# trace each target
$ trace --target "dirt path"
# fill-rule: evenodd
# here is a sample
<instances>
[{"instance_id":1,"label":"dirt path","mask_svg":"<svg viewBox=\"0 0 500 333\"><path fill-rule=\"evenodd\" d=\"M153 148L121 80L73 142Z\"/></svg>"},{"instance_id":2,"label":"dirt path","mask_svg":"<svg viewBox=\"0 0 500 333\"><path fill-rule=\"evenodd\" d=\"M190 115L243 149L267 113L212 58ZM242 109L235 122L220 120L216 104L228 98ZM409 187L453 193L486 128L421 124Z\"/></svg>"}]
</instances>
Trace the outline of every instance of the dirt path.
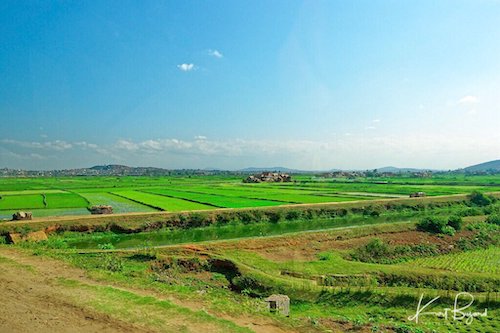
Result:
<instances>
[{"instance_id":1,"label":"dirt path","mask_svg":"<svg viewBox=\"0 0 500 333\"><path fill-rule=\"evenodd\" d=\"M167 301L192 311L205 310L202 302L180 300L170 295L161 295L153 291L133 289L115 285L111 286L105 283L88 278L84 271L70 266L60 261L48 258L30 255L18 249L7 247L0 247L0 288L3 292L4 303L0 310L0 332L24 332L28 331L39 332L144 332L169 331L176 332L180 326L188 332L221 332L220 328L213 324L193 321L187 322L180 317L173 317L168 319L170 326L164 326L160 329L154 327L139 325L103 314L90 307L86 306L84 300L88 303L99 299L86 288L67 288L61 283L61 279L78 282L85 286L111 287L115 290L134 293L133 294ZM258 333L263 332L277 333L292 332L289 328L283 329L271 320L264 318L256 318L243 315L236 317L225 314L211 314L212 316L230 321L238 326L247 328ZM149 315L136 310L137 316L142 317Z\"/></svg>"},{"instance_id":2,"label":"dirt path","mask_svg":"<svg viewBox=\"0 0 500 333\"><path fill-rule=\"evenodd\" d=\"M39 274L33 269L16 261L0 259L0 288L3 300L0 309L0 332L73 332L77 333L82 332L151 332L145 329L75 305L64 290L55 287L52 279L43 273ZM5 258L10 256L3 256L4 251L0 251L0 255Z\"/></svg>"}]
</instances>

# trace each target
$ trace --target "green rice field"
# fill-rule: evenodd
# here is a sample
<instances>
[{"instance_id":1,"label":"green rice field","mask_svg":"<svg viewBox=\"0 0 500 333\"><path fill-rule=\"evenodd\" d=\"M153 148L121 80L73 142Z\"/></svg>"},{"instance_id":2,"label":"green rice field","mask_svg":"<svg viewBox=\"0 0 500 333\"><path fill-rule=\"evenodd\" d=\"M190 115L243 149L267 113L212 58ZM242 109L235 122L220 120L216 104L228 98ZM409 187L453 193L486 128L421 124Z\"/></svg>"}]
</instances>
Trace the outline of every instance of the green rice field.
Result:
<instances>
[{"instance_id":1,"label":"green rice field","mask_svg":"<svg viewBox=\"0 0 500 333\"><path fill-rule=\"evenodd\" d=\"M233 209L298 204L307 204L341 202L407 197L410 193L423 191L429 196L459 194L465 194L477 190L484 192L500 191L500 184L496 176L439 176L435 178L420 178L398 177L388 178L332 179L319 177L312 175L294 175L294 181L289 183L273 183L245 184L241 182L245 176L230 175L226 176L213 176L115 177L3 178L0 184L0 218L5 219L18 210L32 211L36 217L84 214L90 214L87 208L93 205L112 205L115 213L199 210L218 208L229 208Z\"/></svg>"},{"instance_id":2,"label":"green rice field","mask_svg":"<svg viewBox=\"0 0 500 333\"><path fill-rule=\"evenodd\" d=\"M500 247L493 247L474 251L456 253L432 257L416 259L408 264L410 266L417 265L423 267L442 269L457 272L461 271L470 272L479 272L500 274Z\"/></svg>"}]
</instances>

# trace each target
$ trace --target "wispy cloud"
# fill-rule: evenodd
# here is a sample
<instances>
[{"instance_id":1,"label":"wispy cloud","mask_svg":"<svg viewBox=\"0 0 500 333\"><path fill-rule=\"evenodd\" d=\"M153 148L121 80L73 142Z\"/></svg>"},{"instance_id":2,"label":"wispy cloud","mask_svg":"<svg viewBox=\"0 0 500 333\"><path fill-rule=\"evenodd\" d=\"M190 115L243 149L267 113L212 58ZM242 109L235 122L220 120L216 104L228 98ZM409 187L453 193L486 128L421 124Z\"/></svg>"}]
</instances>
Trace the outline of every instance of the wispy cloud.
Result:
<instances>
[{"instance_id":1,"label":"wispy cloud","mask_svg":"<svg viewBox=\"0 0 500 333\"><path fill-rule=\"evenodd\" d=\"M208 55L212 56L216 58L220 58L219 59L224 57L224 55L219 51L215 49L209 49L208 51Z\"/></svg>"},{"instance_id":2,"label":"wispy cloud","mask_svg":"<svg viewBox=\"0 0 500 333\"><path fill-rule=\"evenodd\" d=\"M457 102L460 104L475 104L479 102L479 100L477 96L472 95L468 95L463 97Z\"/></svg>"},{"instance_id":3,"label":"wispy cloud","mask_svg":"<svg viewBox=\"0 0 500 333\"><path fill-rule=\"evenodd\" d=\"M408 165L415 155L419 156L418 163L414 161L416 167L455 167L464 166L469 159L481 160L498 153L499 133L483 137L471 136L450 137L442 134L409 136L361 135L346 133L334 140L328 141L294 140L250 140L236 139L214 140L199 135L189 140L173 138L160 138L144 140L121 139L111 143L101 144L89 143L85 141L67 142L60 140L45 142L18 141L5 139L0 141L0 160L9 161L9 165L27 166L42 160L48 168L64 168L75 163L105 163L118 162L133 165L158 166L170 168L185 167L203 167L216 163L228 168L237 168L255 164L268 164L285 163L293 167L308 169L326 169L335 167L352 168L371 168L387 164ZM483 147L479 151L476 147Z\"/></svg>"},{"instance_id":4,"label":"wispy cloud","mask_svg":"<svg viewBox=\"0 0 500 333\"><path fill-rule=\"evenodd\" d=\"M380 123L381 120L379 119L375 119L371 121L374 123Z\"/></svg>"},{"instance_id":5,"label":"wispy cloud","mask_svg":"<svg viewBox=\"0 0 500 333\"><path fill-rule=\"evenodd\" d=\"M187 72L191 71L195 69L195 65L192 63L183 63L176 66L182 71Z\"/></svg>"},{"instance_id":6,"label":"wispy cloud","mask_svg":"<svg viewBox=\"0 0 500 333\"><path fill-rule=\"evenodd\" d=\"M45 149L49 150L62 151L67 150L73 147L72 144L62 140L48 141L41 142L33 141L30 142L7 139L2 139L0 142L2 144L18 146L23 148L40 149Z\"/></svg>"}]
</instances>

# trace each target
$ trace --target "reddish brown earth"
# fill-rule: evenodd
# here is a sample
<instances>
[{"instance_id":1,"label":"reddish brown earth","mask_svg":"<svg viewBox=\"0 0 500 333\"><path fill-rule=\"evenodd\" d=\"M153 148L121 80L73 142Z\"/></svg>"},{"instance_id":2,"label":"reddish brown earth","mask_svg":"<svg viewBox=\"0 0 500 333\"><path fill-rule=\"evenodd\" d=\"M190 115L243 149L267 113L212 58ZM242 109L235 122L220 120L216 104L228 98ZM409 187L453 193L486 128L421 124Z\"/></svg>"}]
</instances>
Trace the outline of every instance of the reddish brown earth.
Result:
<instances>
[{"instance_id":1,"label":"reddish brown earth","mask_svg":"<svg viewBox=\"0 0 500 333\"><path fill-rule=\"evenodd\" d=\"M302 261L315 260L318 253L333 250L349 250L357 248L366 244L372 239L376 237L381 239L392 245L401 245L434 244L441 248L446 248L450 246L460 238L469 237L472 235L472 231L462 231L457 233L452 237L440 237L424 232L413 230L400 231L354 236L345 231L316 232L297 235L268 238L262 238L246 239L235 241L221 242L216 245L210 245L205 249L212 250L218 249L227 250L235 249L255 252L273 261L304 260Z\"/></svg>"}]
</instances>

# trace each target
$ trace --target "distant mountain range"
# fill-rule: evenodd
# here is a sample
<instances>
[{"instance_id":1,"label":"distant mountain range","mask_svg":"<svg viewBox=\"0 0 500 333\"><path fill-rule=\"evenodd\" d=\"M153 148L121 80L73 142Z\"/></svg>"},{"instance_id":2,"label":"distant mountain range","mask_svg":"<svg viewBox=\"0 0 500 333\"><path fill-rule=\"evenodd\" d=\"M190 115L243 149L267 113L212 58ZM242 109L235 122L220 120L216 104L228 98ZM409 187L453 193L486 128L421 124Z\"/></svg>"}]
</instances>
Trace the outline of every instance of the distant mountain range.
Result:
<instances>
[{"instance_id":1,"label":"distant mountain range","mask_svg":"<svg viewBox=\"0 0 500 333\"><path fill-rule=\"evenodd\" d=\"M43 171L31 170L10 169L6 168L0 169L0 176L8 177L23 176L104 176L154 176L185 175L242 174L259 173L265 171L270 171L293 174L304 173L320 173L323 171L310 171L294 169L283 167L250 167L234 171L211 168L201 169L167 169L152 167L133 167L122 165L110 164L112 165L99 165L88 168ZM456 170L453 172L488 173L500 172L500 160L494 160ZM440 170L409 168L401 168L390 166L375 169L381 173L395 173L418 172L423 172L427 171L440 172ZM339 169L332 169L327 172L343 171ZM354 171L352 170L343 170L346 171Z\"/></svg>"},{"instance_id":2,"label":"distant mountain range","mask_svg":"<svg viewBox=\"0 0 500 333\"><path fill-rule=\"evenodd\" d=\"M385 173L401 173L416 172L435 171L440 171L438 170L427 169L409 168L401 168L390 166L386 166L388 167L384 167L376 169L378 172Z\"/></svg>"},{"instance_id":3,"label":"distant mountain range","mask_svg":"<svg viewBox=\"0 0 500 333\"><path fill-rule=\"evenodd\" d=\"M469 172L486 172L491 171L500 172L500 160L495 160L487 162L486 162L467 167L463 169L464 171Z\"/></svg>"},{"instance_id":4,"label":"distant mountain range","mask_svg":"<svg viewBox=\"0 0 500 333\"><path fill-rule=\"evenodd\" d=\"M238 171L246 173L257 173L267 171L277 172L284 173L303 173L312 172L310 171L306 171L302 170L292 169L284 167L249 167L242 169L238 170Z\"/></svg>"}]
</instances>

